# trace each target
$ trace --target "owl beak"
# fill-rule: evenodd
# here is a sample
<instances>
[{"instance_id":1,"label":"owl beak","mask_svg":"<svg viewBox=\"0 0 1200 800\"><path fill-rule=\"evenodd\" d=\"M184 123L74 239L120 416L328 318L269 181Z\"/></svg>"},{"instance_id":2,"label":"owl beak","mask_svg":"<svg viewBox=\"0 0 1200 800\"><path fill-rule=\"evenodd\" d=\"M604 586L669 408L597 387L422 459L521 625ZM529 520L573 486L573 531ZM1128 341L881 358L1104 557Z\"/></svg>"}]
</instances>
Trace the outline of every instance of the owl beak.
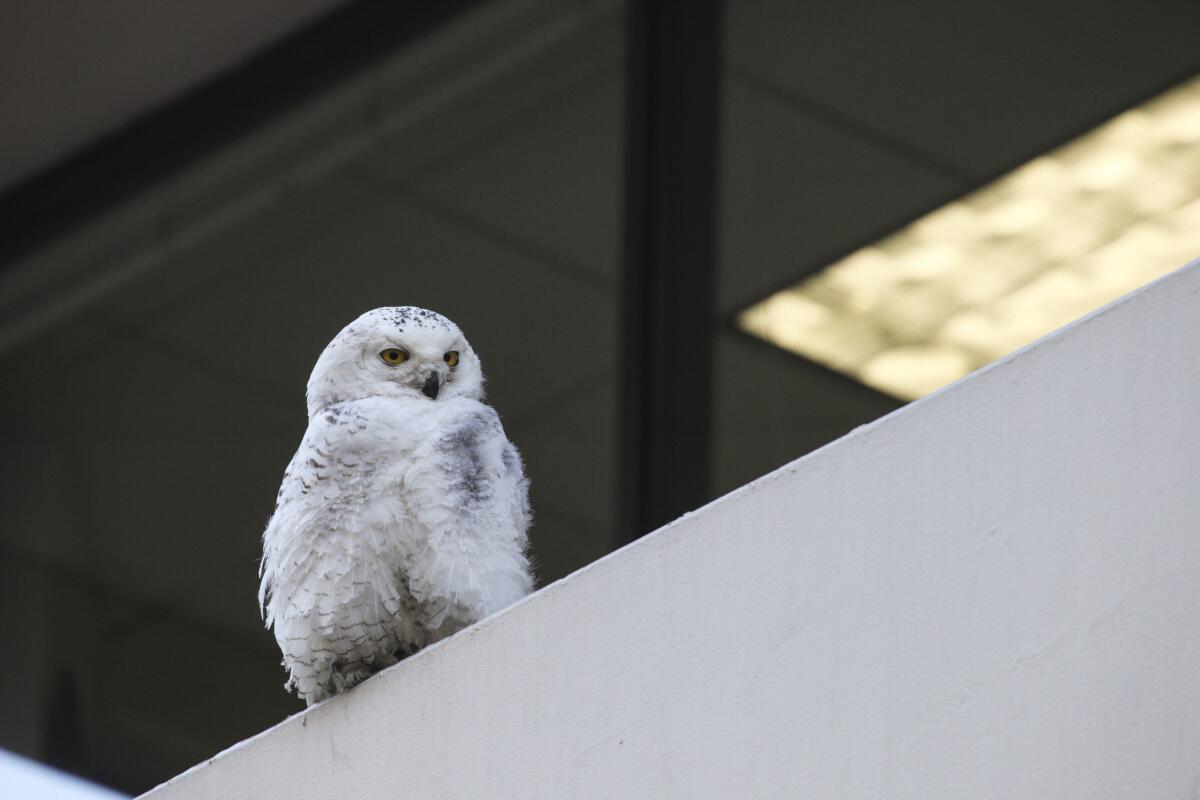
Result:
<instances>
[{"instance_id":1,"label":"owl beak","mask_svg":"<svg viewBox=\"0 0 1200 800\"><path fill-rule=\"evenodd\" d=\"M424 383L422 391L425 395L431 399L436 399L438 395L440 386L439 375L436 371L431 373Z\"/></svg>"}]
</instances>

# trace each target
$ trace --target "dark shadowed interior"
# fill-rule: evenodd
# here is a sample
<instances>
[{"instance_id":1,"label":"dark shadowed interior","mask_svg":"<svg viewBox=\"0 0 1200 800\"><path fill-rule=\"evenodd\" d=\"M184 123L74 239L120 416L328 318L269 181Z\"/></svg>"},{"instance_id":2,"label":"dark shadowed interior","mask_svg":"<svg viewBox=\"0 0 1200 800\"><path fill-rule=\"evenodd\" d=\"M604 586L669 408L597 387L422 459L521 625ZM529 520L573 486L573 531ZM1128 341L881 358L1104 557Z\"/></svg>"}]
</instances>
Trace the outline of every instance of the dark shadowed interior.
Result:
<instances>
[{"instance_id":1,"label":"dark shadowed interior","mask_svg":"<svg viewBox=\"0 0 1200 800\"><path fill-rule=\"evenodd\" d=\"M457 321L483 360L489 397L528 464L535 520L532 538L540 585L563 577L637 535L620 516L623 475L639 467L621 444L630 353L628 141L630 86L628 8L616 2L468 2L371 41L358 58L319 49L323 27L353 41L354 26L404 26L404 17L357 3L319 3L269 36L213 56L217 32L178 43L220 63L187 79L187 88L147 90L147 107L118 123L97 123L103 147L65 137L59 153L18 148L0 176L6 260L0 264L0 624L0 745L133 793L144 790L302 708L284 689L279 653L256 604L261 537L282 473L305 428L304 383L319 351L344 324L373 306L417 304ZM1010 3L727 0L720 25L714 217L708 271L709 414L703 437L707 481L700 502L723 494L898 407L901 402L735 330L738 310L1199 71L1200 5L1182 0L1020 0ZM131 81L157 18L115 27L77 65L109 64L114 76L87 91L116 94ZM6 115L79 83L63 73L33 70L2 85ZM658 360L688 353L700 332L649 327ZM63 29L58 56L70 63L77 34ZM110 177L131 157L141 164L137 175ZM2 10L0 40L19 33ZM310 60L285 49L302 36Z\"/></svg>"}]
</instances>

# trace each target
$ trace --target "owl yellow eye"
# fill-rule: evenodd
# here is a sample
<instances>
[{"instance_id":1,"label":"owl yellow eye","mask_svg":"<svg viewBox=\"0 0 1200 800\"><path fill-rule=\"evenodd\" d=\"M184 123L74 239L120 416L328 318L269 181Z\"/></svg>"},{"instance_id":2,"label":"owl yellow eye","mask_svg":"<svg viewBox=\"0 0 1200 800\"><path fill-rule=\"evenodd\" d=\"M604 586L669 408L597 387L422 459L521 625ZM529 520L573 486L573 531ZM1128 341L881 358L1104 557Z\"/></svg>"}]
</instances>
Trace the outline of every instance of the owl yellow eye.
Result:
<instances>
[{"instance_id":1,"label":"owl yellow eye","mask_svg":"<svg viewBox=\"0 0 1200 800\"><path fill-rule=\"evenodd\" d=\"M397 365L405 362L408 358L408 353L402 349L396 348L389 348L380 352L380 356L383 361L390 365Z\"/></svg>"},{"instance_id":2,"label":"owl yellow eye","mask_svg":"<svg viewBox=\"0 0 1200 800\"><path fill-rule=\"evenodd\" d=\"M459 351L450 351L444 354L444 360L449 366L454 367L459 363Z\"/></svg>"}]
</instances>

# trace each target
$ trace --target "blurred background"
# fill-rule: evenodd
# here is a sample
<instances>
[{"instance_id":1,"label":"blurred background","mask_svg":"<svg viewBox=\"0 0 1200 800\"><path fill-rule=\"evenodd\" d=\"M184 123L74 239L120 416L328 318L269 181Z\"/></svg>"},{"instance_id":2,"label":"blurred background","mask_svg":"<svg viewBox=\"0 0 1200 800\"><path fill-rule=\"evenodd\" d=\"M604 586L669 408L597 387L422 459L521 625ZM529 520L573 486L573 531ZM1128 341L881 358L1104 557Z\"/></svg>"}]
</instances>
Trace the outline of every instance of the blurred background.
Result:
<instances>
[{"instance_id":1,"label":"blurred background","mask_svg":"<svg viewBox=\"0 0 1200 800\"><path fill-rule=\"evenodd\" d=\"M283 471L305 427L304 384L318 352L347 321L381 304L433 307L459 323L483 360L491 400L528 463L535 520L531 538L543 586L667 521L914 399L1200 254L1199 5L1192 0L1016 0L1006 3L740 0L626 3L619 0L341 0L69 3L56 0L0 5L0 643L0 747L135 794L299 710L255 603L260 538Z\"/></svg>"}]
</instances>

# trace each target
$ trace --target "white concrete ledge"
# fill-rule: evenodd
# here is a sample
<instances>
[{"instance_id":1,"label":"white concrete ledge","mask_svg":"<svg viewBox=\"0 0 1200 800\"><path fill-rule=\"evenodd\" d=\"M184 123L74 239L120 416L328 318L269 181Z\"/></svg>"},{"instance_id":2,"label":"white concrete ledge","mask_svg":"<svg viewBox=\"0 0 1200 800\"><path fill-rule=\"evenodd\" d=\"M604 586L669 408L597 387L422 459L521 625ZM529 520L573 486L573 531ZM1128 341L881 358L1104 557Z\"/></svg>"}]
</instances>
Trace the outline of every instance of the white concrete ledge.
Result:
<instances>
[{"instance_id":1,"label":"white concrete ledge","mask_svg":"<svg viewBox=\"0 0 1200 800\"><path fill-rule=\"evenodd\" d=\"M811 454L547 588L507 611L394 667L349 693L289 719L149 793L157 800L201 798L930 798L1158 798L1196 796L1200 785L1200 266L1192 265L994 365Z\"/></svg>"}]
</instances>

